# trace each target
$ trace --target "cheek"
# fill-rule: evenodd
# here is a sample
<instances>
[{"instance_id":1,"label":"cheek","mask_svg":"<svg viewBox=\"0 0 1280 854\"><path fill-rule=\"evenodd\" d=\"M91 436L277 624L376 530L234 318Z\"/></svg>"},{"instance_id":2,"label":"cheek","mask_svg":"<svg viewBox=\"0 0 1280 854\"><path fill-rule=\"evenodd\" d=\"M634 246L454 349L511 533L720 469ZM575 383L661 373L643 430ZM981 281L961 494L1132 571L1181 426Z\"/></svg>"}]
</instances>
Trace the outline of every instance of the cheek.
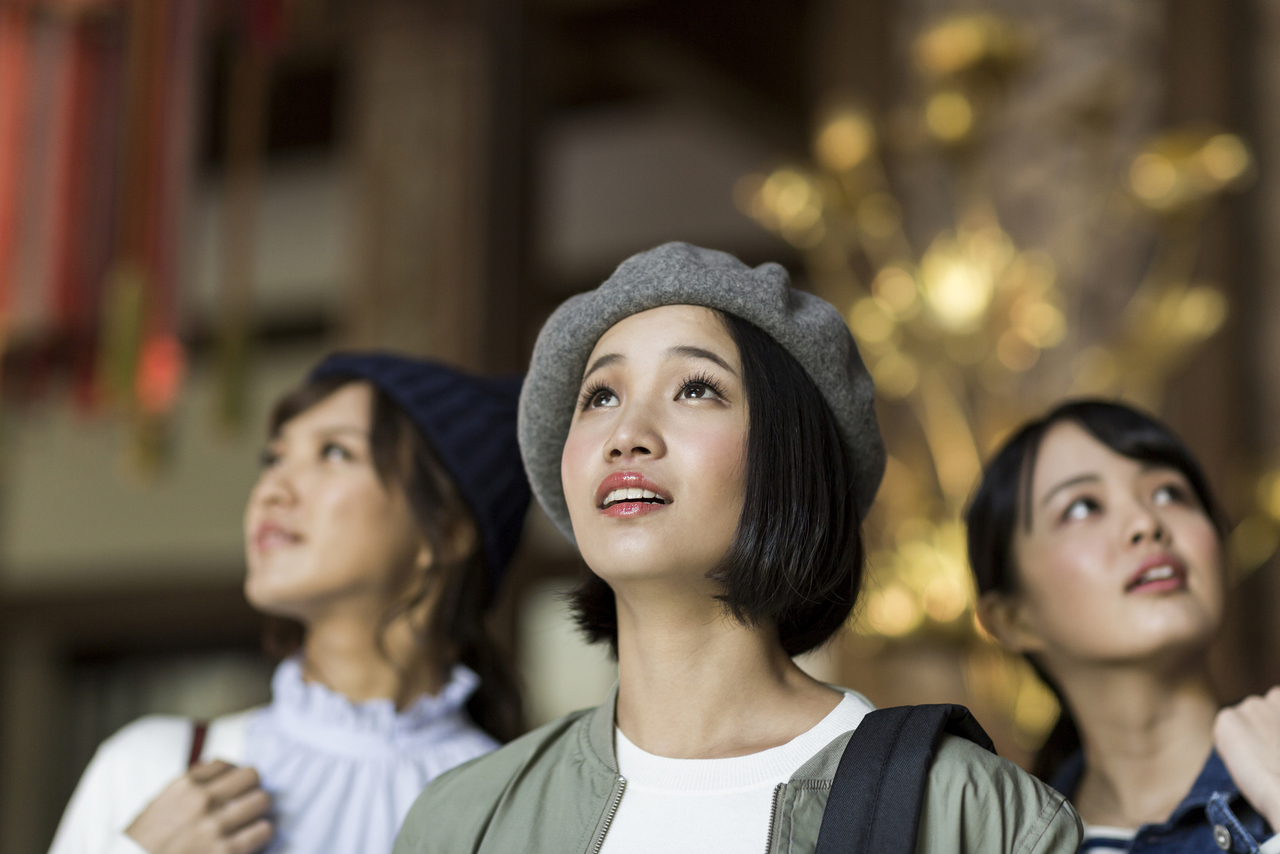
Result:
<instances>
[{"instance_id":1,"label":"cheek","mask_svg":"<svg viewBox=\"0 0 1280 854\"><path fill-rule=\"evenodd\" d=\"M1193 587L1199 581L1202 596L1215 615L1220 616L1223 609L1227 586L1226 574L1223 569L1223 554L1222 543L1216 530L1208 519L1198 513L1192 515L1174 529L1174 541L1189 564Z\"/></svg>"},{"instance_id":2,"label":"cheek","mask_svg":"<svg viewBox=\"0 0 1280 854\"><path fill-rule=\"evenodd\" d=\"M1015 550L1015 560L1019 570L1019 584L1046 634L1072 634L1078 631L1090 632L1090 615L1103 616L1117 599L1116 581L1110 572L1110 548L1106 532L1077 530L1069 537L1040 538Z\"/></svg>"},{"instance_id":3,"label":"cheek","mask_svg":"<svg viewBox=\"0 0 1280 854\"><path fill-rule=\"evenodd\" d=\"M682 432L678 445L672 442L682 460L680 469L689 474L682 478L686 489L701 506L706 519L717 519L722 521L728 536L734 532L743 507L746 477L746 437L743 430L733 424L710 424Z\"/></svg>"},{"instance_id":4,"label":"cheek","mask_svg":"<svg viewBox=\"0 0 1280 854\"><path fill-rule=\"evenodd\" d=\"M595 464L599 458L603 437L596 436L590 428L579 426L575 424L567 436L561 459L561 475L562 487L571 518L593 507L595 490L603 475Z\"/></svg>"}]
</instances>

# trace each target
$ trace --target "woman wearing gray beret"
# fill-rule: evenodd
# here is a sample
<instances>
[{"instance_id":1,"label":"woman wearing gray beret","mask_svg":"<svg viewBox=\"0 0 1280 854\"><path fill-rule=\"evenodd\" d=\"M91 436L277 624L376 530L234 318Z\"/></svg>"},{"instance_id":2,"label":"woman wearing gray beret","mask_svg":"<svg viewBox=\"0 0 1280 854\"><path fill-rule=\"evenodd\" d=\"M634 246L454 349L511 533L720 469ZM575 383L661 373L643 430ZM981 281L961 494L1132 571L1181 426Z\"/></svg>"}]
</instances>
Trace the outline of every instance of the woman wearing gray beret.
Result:
<instances>
[{"instance_id":1,"label":"woman wearing gray beret","mask_svg":"<svg viewBox=\"0 0 1280 854\"><path fill-rule=\"evenodd\" d=\"M519 442L535 494L560 529L575 541L592 573L574 596L575 615L590 639L611 644L619 663L619 686L600 707L564 717L439 778L422 793L401 830L394 852L723 852L946 851L1074 852L1080 837L1078 818L1060 796L990 751L985 736L960 707L914 707L877 711L858 693L818 683L794 664L792 657L822 645L842 627L855 603L864 561L859 526L877 490L886 460L873 408L874 388L838 311L818 298L792 289L783 267L769 263L753 269L723 253L673 242L630 258L597 290L571 298L554 313L539 336L520 403Z\"/></svg>"}]
</instances>

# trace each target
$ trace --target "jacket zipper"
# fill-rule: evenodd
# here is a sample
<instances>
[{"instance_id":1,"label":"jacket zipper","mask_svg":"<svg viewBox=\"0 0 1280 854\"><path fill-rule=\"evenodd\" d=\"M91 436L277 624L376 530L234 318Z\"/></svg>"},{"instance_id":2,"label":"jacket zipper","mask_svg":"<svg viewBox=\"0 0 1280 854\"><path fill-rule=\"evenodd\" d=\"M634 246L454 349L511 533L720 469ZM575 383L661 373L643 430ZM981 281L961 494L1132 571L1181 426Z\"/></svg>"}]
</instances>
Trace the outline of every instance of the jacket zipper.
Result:
<instances>
[{"instance_id":1,"label":"jacket zipper","mask_svg":"<svg viewBox=\"0 0 1280 854\"><path fill-rule=\"evenodd\" d=\"M619 807L626 785L626 779L618 775L608 810L601 828L589 850L589 854L599 854L607 833Z\"/></svg>"},{"instance_id":2,"label":"jacket zipper","mask_svg":"<svg viewBox=\"0 0 1280 854\"><path fill-rule=\"evenodd\" d=\"M783 788L784 784L778 784L775 788L773 793L771 810L766 843L765 854L767 854L771 851L778 806L779 801L779 797Z\"/></svg>"}]
</instances>

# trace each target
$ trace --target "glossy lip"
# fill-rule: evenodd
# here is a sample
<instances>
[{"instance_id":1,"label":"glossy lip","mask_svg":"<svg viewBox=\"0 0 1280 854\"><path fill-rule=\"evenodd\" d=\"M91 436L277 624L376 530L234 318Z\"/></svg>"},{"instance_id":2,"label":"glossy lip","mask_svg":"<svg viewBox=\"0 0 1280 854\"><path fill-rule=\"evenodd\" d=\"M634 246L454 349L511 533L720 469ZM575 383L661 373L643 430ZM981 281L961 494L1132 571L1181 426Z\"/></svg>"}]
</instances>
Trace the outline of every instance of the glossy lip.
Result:
<instances>
[{"instance_id":1,"label":"glossy lip","mask_svg":"<svg viewBox=\"0 0 1280 854\"><path fill-rule=\"evenodd\" d=\"M253 529L252 542L256 551L265 551L286 545L293 545L301 542L302 537L295 532L273 522L262 522ZM287 542L279 543L276 537L283 537Z\"/></svg>"},{"instance_id":2,"label":"glossy lip","mask_svg":"<svg viewBox=\"0 0 1280 854\"><path fill-rule=\"evenodd\" d=\"M1127 581L1124 592L1159 593L1186 589L1188 572L1184 562L1176 556L1167 552L1152 556L1143 562ZM1139 580L1144 573L1153 568L1166 565L1172 567L1174 575L1170 578L1139 585Z\"/></svg>"},{"instance_id":3,"label":"glossy lip","mask_svg":"<svg viewBox=\"0 0 1280 854\"><path fill-rule=\"evenodd\" d=\"M672 500L667 492L640 473L635 471L614 472L605 478L597 488L596 499L597 508L602 515L618 518L634 518L663 509L671 504ZM660 504L637 501L618 502L607 508L603 507L604 498L612 491L620 488L636 488L643 489L656 493L665 503Z\"/></svg>"}]
</instances>

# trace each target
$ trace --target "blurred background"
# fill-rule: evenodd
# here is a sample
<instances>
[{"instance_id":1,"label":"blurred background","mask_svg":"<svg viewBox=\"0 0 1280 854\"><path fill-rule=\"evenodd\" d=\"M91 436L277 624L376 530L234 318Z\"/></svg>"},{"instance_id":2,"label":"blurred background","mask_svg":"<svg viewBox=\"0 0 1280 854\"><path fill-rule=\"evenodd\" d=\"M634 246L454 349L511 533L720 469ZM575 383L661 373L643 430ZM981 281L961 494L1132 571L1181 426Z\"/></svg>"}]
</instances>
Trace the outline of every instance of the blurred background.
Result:
<instances>
[{"instance_id":1,"label":"blurred background","mask_svg":"<svg viewBox=\"0 0 1280 854\"><path fill-rule=\"evenodd\" d=\"M867 531L872 560L851 629L803 665L880 703L956 701L970 705L1006 755L1026 763L1057 716L1053 698L1022 665L997 653L975 624L958 514L990 449L1019 421L1066 394L1122 396L1164 415L1202 458L1234 521L1229 554L1238 595L1215 667L1224 700L1280 682L1280 583L1272 559L1280 534L1280 177L1280 4L1272 0L733 0L0 0L0 829L0 854L44 852L71 789L100 739L142 713L210 716L266 700L271 664L260 651L261 620L243 602L241 520L271 402L332 347L378 345L446 359L480 372L520 372L542 321L567 295L596 286L626 255L673 238L728 250L752 264L776 260L845 313L876 382L891 461ZM578 642L559 598L583 569L574 551L535 508L494 624L522 667L531 725L598 701L615 676L607 656Z\"/></svg>"}]
</instances>

